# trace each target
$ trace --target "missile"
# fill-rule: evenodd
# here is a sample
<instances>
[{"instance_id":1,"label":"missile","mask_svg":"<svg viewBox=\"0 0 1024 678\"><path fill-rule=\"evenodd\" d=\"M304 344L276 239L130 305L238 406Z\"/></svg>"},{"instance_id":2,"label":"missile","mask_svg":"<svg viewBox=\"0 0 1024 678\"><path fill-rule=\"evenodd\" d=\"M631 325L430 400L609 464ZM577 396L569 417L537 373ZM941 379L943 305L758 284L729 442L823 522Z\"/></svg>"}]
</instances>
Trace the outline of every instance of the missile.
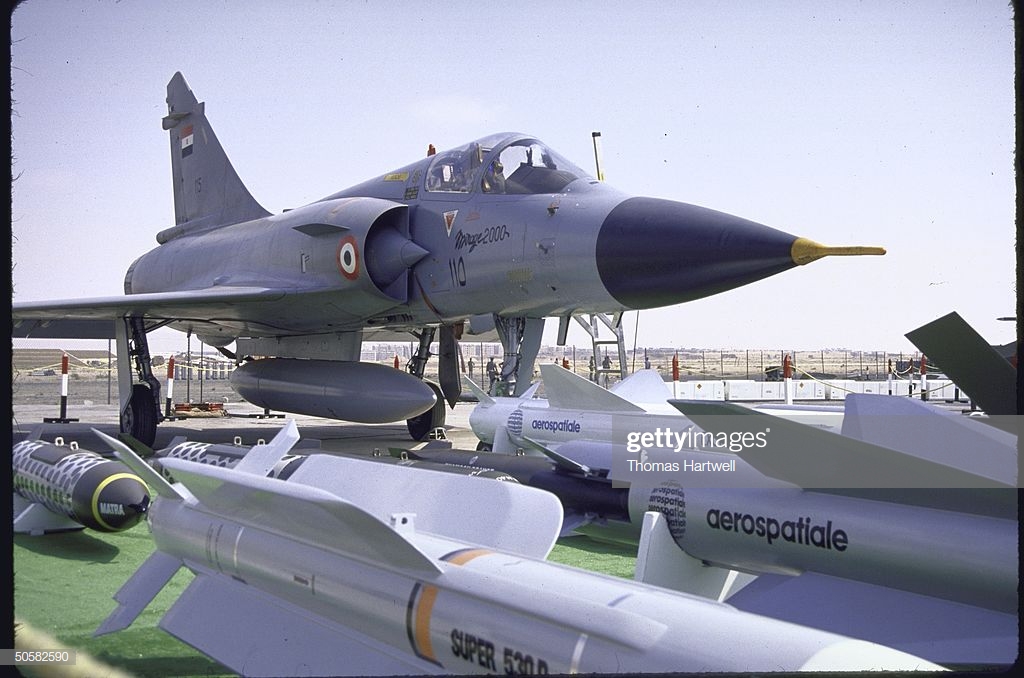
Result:
<instances>
[{"instance_id":1,"label":"missile","mask_svg":"<svg viewBox=\"0 0 1024 678\"><path fill-rule=\"evenodd\" d=\"M540 364L546 399L534 398L535 388L518 397L492 397L470 380L468 385L480 401L469 416L470 427L481 442L477 449L511 454L521 449L527 454L541 456L548 450L557 450L563 445L584 440L600 443L617 438L622 431L655 431L659 428L670 427L677 432L702 430L670 404L671 392L661 376L655 370L640 370L606 390L594 383L556 365ZM806 422L822 428L836 428L841 424L842 411L834 407L763 405L757 407L789 420Z\"/></svg>"},{"instance_id":2,"label":"missile","mask_svg":"<svg viewBox=\"0 0 1024 678\"><path fill-rule=\"evenodd\" d=\"M254 405L272 410L366 423L385 423L409 419L426 411L434 405L436 398L431 387L412 375L386 366L370 363L280 358L268 358L245 363L233 371L230 378L232 388L244 399Z\"/></svg>"},{"instance_id":3,"label":"missile","mask_svg":"<svg viewBox=\"0 0 1024 678\"><path fill-rule=\"evenodd\" d=\"M35 439L26 439L14 445L12 459L14 499L14 532L36 535L52 531L81 529L86 527L105 532L115 532L133 528L147 511L150 501L148 489L142 480L121 462L107 459L93 452L78 448L74 442L66 448L58 437L58 445Z\"/></svg>"},{"instance_id":4,"label":"missile","mask_svg":"<svg viewBox=\"0 0 1024 678\"><path fill-rule=\"evenodd\" d=\"M547 490L559 497L565 512L564 532L578 531L595 537L640 544L648 511L662 514L675 549L700 562L745 572L795 575L811 572L889 587L1002 612L1016 612L1018 579L1017 522L1005 513L988 509L1008 497L992 496L1014 490L966 490L942 509L942 490L932 490L932 505L914 505L915 493L903 491L861 496L844 496L834 491L810 491L764 475L739 456L692 450L650 459L670 459L680 466L675 478L628 485L612 482L606 469L590 468L573 460L610 458L612 451L585 440L560 447L554 462L534 457L426 448L408 454L418 459L503 470L527 485ZM705 586L691 576L690 582L651 581L695 592Z\"/></svg>"},{"instance_id":5,"label":"missile","mask_svg":"<svg viewBox=\"0 0 1024 678\"><path fill-rule=\"evenodd\" d=\"M554 495L525 486L329 455L310 455L287 481L264 477L287 446L274 444L299 438L291 421L271 444L257 447L231 470L174 458L162 461L180 483L172 486L116 439L104 437L120 458L153 483L158 494L147 517L157 550L114 596L119 605L94 633L101 635L127 628L182 565L196 576L160 622L161 628L243 675L372 675L506 673L520 674L792 670L937 670L937 665L883 646L742 612L729 605L549 563L545 559L559 532L562 510Z\"/></svg>"},{"instance_id":6,"label":"missile","mask_svg":"<svg viewBox=\"0 0 1024 678\"><path fill-rule=\"evenodd\" d=\"M487 449L506 454L523 448L528 454L541 455L543 449L555 449L566 443L583 439L598 441L611 439L616 430L653 430L660 426L671 426L680 430L691 424L679 412L666 403L671 394L662 378L653 370L639 371L608 390L556 365L542 364L540 368L547 400L531 398L536 388L516 398L492 397L470 382L470 387L480 401L469 417L470 427Z\"/></svg>"},{"instance_id":7,"label":"missile","mask_svg":"<svg viewBox=\"0 0 1024 678\"><path fill-rule=\"evenodd\" d=\"M170 482L175 482L173 475L162 462L166 459L183 459L197 463L212 465L224 468L234 468L254 447L238 444L234 445L207 443L184 440L175 440L168 447L154 452L154 457L149 463ZM370 456L377 462L423 468L448 473L477 476L503 481L518 482L515 477L507 473L469 465L437 463L414 459L383 456L380 450L374 450ZM268 476L285 480L306 460L308 455L298 454L287 454L269 471ZM340 456L357 456L365 458L366 455L352 455L336 452Z\"/></svg>"}]
</instances>

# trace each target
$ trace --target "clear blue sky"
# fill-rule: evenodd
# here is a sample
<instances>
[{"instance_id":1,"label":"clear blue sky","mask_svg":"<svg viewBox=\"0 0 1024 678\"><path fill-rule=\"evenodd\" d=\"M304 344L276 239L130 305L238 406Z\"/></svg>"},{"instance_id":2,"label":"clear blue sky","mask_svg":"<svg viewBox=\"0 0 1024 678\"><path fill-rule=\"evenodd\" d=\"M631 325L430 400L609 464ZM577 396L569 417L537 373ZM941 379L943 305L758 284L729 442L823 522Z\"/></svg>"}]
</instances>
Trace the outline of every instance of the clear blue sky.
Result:
<instances>
[{"instance_id":1,"label":"clear blue sky","mask_svg":"<svg viewBox=\"0 0 1024 678\"><path fill-rule=\"evenodd\" d=\"M160 124L167 80L180 69L200 100L237 170L255 197L273 212L304 204L421 157L430 142L443 149L500 130L532 132L583 167L593 167L590 131L602 131L605 179L624 191L706 205L828 244L882 245L890 252L882 258L827 259L707 300L640 314L639 346L914 350L902 333L956 309L994 344L1013 340L1014 326L994 319L1014 313L1013 38L1010 8L1005 0L934 2L551 2L491 4L468 2L140 2L27 0L12 19L14 185L13 210L15 299L27 300L120 294L125 270L173 220L168 139ZM155 351L184 347L184 336L160 334ZM632 312L626 319L630 344L635 320ZM587 343L575 329L570 342Z\"/></svg>"}]
</instances>

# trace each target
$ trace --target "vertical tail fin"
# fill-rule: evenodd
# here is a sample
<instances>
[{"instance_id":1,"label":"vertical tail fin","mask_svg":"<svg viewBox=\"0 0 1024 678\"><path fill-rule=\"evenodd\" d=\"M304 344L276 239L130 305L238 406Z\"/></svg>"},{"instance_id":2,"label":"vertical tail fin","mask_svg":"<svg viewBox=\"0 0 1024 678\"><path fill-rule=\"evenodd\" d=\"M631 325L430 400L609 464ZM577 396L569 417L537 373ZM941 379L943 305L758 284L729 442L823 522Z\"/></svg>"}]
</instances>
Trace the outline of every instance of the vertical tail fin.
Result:
<instances>
[{"instance_id":1,"label":"vertical tail fin","mask_svg":"<svg viewBox=\"0 0 1024 678\"><path fill-rule=\"evenodd\" d=\"M253 198L236 173L204 114L205 104L197 101L181 73L177 71L167 85L168 115L163 118L163 128L169 131L176 226L158 235L158 241L164 242L188 230L212 226L226 225L263 217L270 214Z\"/></svg>"}]
</instances>

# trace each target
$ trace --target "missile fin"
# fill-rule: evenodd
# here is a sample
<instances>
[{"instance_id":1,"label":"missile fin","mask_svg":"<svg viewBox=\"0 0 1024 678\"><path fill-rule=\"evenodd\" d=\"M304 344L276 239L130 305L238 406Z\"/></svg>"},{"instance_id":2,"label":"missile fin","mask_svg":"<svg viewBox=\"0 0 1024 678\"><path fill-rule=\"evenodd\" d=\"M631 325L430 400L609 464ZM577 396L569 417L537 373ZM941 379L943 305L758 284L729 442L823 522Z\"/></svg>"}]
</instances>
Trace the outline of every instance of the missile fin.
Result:
<instances>
[{"instance_id":1,"label":"missile fin","mask_svg":"<svg viewBox=\"0 0 1024 678\"><path fill-rule=\"evenodd\" d=\"M25 438L25 440L39 440L41 437L44 430L44 425L40 424L32 428Z\"/></svg>"},{"instance_id":2,"label":"missile fin","mask_svg":"<svg viewBox=\"0 0 1024 678\"><path fill-rule=\"evenodd\" d=\"M668 385L656 371L651 369L638 370L613 386L608 390L633 403L655 403L662 404L672 397L672 393Z\"/></svg>"},{"instance_id":3,"label":"missile fin","mask_svg":"<svg viewBox=\"0 0 1024 678\"><path fill-rule=\"evenodd\" d=\"M955 311L946 315L904 335L918 348L941 367L943 371L990 415L1016 415L1016 372L1013 366Z\"/></svg>"},{"instance_id":4,"label":"missile fin","mask_svg":"<svg viewBox=\"0 0 1024 678\"><path fill-rule=\"evenodd\" d=\"M465 381L467 382L470 392L477 397L480 406L488 407L495 404L495 400L471 379L467 377Z\"/></svg>"},{"instance_id":5,"label":"missile fin","mask_svg":"<svg viewBox=\"0 0 1024 678\"><path fill-rule=\"evenodd\" d=\"M263 477L228 469L173 458L164 460L164 465L196 498L207 510L212 510L246 525L266 530L380 566L411 570L423 576L431 576L441 571L435 561L421 552L381 519L326 490L296 482L295 474L287 481ZM311 460L326 455L311 455L299 470L304 468Z\"/></svg>"},{"instance_id":6,"label":"missile fin","mask_svg":"<svg viewBox=\"0 0 1024 678\"><path fill-rule=\"evenodd\" d=\"M286 482L326 492L349 501L383 522L395 514L415 514L415 531L537 559L545 559L558 538L563 516L562 506L558 498L548 492L523 485L429 470L382 464L368 460L320 454L309 456Z\"/></svg>"},{"instance_id":7,"label":"missile fin","mask_svg":"<svg viewBox=\"0 0 1024 678\"><path fill-rule=\"evenodd\" d=\"M546 446L542 443L524 436L524 439L555 463L558 469L566 472L587 475L592 474L592 470L587 466L565 456L560 454Z\"/></svg>"},{"instance_id":8,"label":"missile fin","mask_svg":"<svg viewBox=\"0 0 1024 678\"><path fill-rule=\"evenodd\" d=\"M321 675L326 676L357 675L422 675L441 672L440 667L399 652L350 628L296 607L281 598L271 598L256 588L239 583L227 577L199 573L159 622L160 628L243 676Z\"/></svg>"},{"instance_id":9,"label":"missile fin","mask_svg":"<svg viewBox=\"0 0 1024 678\"><path fill-rule=\"evenodd\" d=\"M664 514L648 510L644 515L634 577L636 581L671 589L721 602L754 579L753 575L744 574L718 566L710 566L684 552L670 534Z\"/></svg>"},{"instance_id":10,"label":"missile fin","mask_svg":"<svg viewBox=\"0 0 1024 678\"><path fill-rule=\"evenodd\" d=\"M592 522L593 518L590 514L586 514L573 512L569 512L564 515L561 531L559 537L565 538L573 535L576 529L584 526Z\"/></svg>"},{"instance_id":11,"label":"missile fin","mask_svg":"<svg viewBox=\"0 0 1024 678\"><path fill-rule=\"evenodd\" d=\"M114 451L115 456L139 476L151 490L156 492L159 496L180 501L186 496L180 492L143 460L127 445L121 441L93 428L93 433L108 444Z\"/></svg>"},{"instance_id":12,"label":"missile fin","mask_svg":"<svg viewBox=\"0 0 1024 678\"><path fill-rule=\"evenodd\" d=\"M299 441L300 436L294 419L289 419L285 425L271 441L265 445L254 445L250 450L234 468L235 472L251 473L259 476L266 477L285 455L289 453L294 446Z\"/></svg>"},{"instance_id":13,"label":"missile fin","mask_svg":"<svg viewBox=\"0 0 1024 678\"><path fill-rule=\"evenodd\" d=\"M955 467L994 480L1003 479L1011 483L1017 474L1017 437L1001 429L983 425L979 420L939 409L927 403L912 398L870 394L849 394L845 400L845 414L841 431L844 436Z\"/></svg>"},{"instance_id":14,"label":"missile fin","mask_svg":"<svg viewBox=\"0 0 1024 678\"><path fill-rule=\"evenodd\" d=\"M634 412L641 413L646 411L627 400L559 366L551 364L541 364L540 369L550 408L582 410L597 410L607 412Z\"/></svg>"},{"instance_id":15,"label":"missile fin","mask_svg":"<svg viewBox=\"0 0 1024 678\"><path fill-rule=\"evenodd\" d=\"M49 532L78 530L84 529L83 525L65 516L51 511L42 504L31 501L14 492L13 497L13 533L39 535Z\"/></svg>"},{"instance_id":16,"label":"missile fin","mask_svg":"<svg viewBox=\"0 0 1024 678\"><path fill-rule=\"evenodd\" d=\"M541 386L541 382L533 382L519 397L520 400L528 400L533 399L535 395Z\"/></svg>"},{"instance_id":17,"label":"missile fin","mask_svg":"<svg viewBox=\"0 0 1024 678\"><path fill-rule=\"evenodd\" d=\"M769 415L733 403L701 401L669 400L671 404L707 432L748 433L765 436L768 444L761 447L744 445L736 454L766 475L807 488L908 488L931 487L962 488L1006 488L1014 485L952 466Z\"/></svg>"},{"instance_id":18,"label":"missile fin","mask_svg":"<svg viewBox=\"0 0 1024 678\"><path fill-rule=\"evenodd\" d=\"M181 560L156 550L149 557L118 591L114 596L114 600L118 602L118 606L93 633L94 637L118 631L128 627L149 604L177 572L182 565Z\"/></svg>"}]
</instances>

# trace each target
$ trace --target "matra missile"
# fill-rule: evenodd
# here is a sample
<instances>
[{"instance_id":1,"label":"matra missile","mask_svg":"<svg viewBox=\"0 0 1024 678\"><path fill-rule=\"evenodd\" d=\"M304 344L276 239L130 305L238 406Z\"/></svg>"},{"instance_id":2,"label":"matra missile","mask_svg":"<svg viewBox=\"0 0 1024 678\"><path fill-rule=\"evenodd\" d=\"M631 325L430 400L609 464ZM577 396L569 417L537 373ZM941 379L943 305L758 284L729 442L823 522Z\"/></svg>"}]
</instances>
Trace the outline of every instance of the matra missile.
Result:
<instances>
[{"instance_id":1,"label":"matra missile","mask_svg":"<svg viewBox=\"0 0 1024 678\"><path fill-rule=\"evenodd\" d=\"M26 439L14 445L12 455L14 502L14 532L38 535L47 532L89 528L104 532L115 532L131 528L138 523L149 507L150 497L145 483L123 463L105 458L96 453L79 448L73 444L67 447L35 439Z\"/></svg>"},{"instance_id":2,"label":"matra missile","mask_svg":"<svg viewBox=\"0 0 1024 678\"><path fill-rule=\"evenodd\" d=\"M196 576L160 622L161 628L243 675L376 675L502 673L517 674L792 670L939 669L937 665L886 647L738 611L728 605L544 562L562 523L560 505L553 495L520 485L326 455L312 455L285 481L264 476L277 462L272 445L256 447L232 470L176 459L163 460L180 484L172 487L117 440L106 438L124 461L152 479L158 493L148 519L157 550L115 595L119 607L96 629L97 636L126 628L183 565ZM293 422L277 437L298 438Z\"/></svg>"}]
</instances>

